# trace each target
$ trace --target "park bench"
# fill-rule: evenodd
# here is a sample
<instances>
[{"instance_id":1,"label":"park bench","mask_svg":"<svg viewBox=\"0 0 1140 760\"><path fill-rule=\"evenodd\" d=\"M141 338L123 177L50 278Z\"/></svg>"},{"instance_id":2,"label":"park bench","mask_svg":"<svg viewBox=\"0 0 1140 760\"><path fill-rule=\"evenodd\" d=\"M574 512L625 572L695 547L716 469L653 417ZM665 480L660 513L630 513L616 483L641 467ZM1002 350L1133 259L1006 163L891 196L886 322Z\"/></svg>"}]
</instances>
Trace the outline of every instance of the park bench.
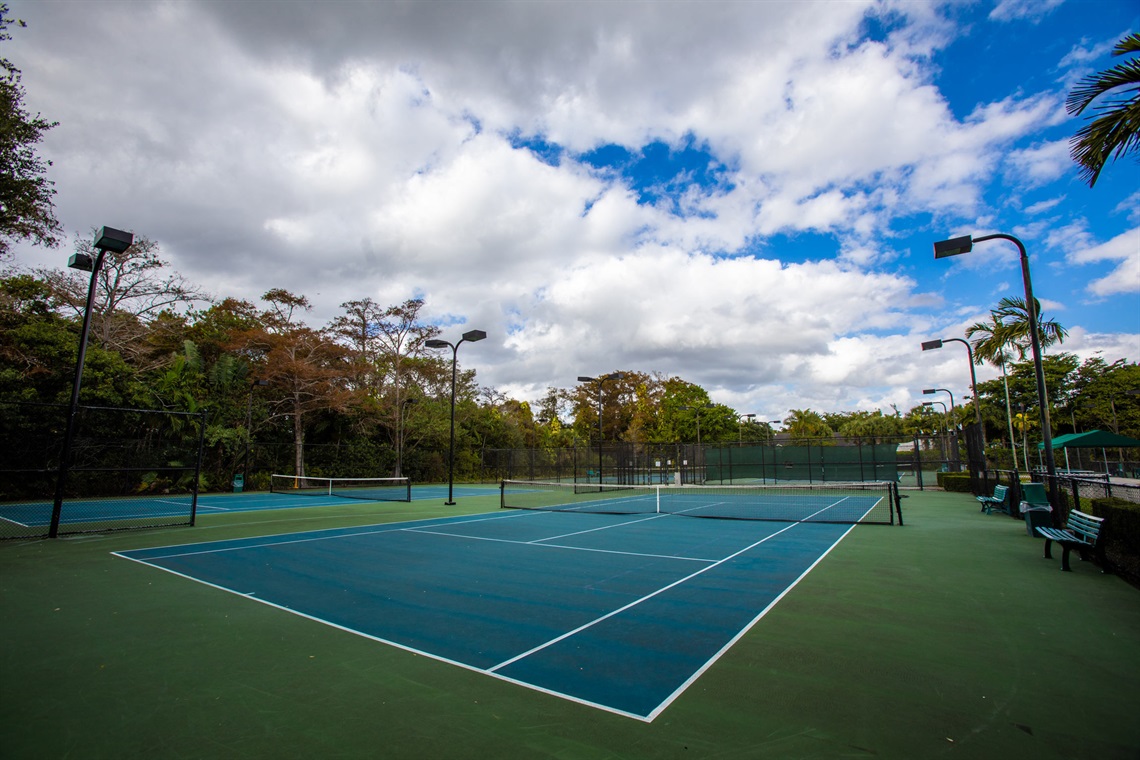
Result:
<instances>
[{"instance_id":1,"label":"park bench","mask_svg":"<svg viewBox=\"0 0 1140 760\"><path fill-rule=\"evenodd\" d=\"M1009 513L1010 509L1008 504L1009 490L1008 486L996 485L992 496L977 496L976 498L981 505L981 511L990 514L994 511Z\"/></svg>"},{"instance_id":2,"label":"park bench","mask_svg":"<svg viewBox=\"0 0 1140 760\"><path fill-rule=\"evenodd\" d=\"M1063 547L1062 571L1070 571L1069 556L1072 549L1076 548L1082 561L1087 560L1087 552L1091 550L1097 553L1102 569L1105 565L1101 542L1101 532L1104 518L1099 518L1076 510L1072 510L1063 529L1044 527L1036 527L1038 535L1044 539L1044 558L1051 558L1051 545L1054 541Z\"/></svg>"}]
</instances>

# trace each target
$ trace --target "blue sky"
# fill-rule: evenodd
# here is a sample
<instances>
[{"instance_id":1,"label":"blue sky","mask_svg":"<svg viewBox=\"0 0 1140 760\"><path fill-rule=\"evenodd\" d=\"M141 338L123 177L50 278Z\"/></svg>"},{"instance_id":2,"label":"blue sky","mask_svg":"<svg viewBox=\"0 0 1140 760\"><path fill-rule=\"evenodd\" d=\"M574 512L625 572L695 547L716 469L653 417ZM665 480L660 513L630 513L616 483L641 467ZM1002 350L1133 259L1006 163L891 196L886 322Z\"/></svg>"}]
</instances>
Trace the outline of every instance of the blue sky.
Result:
<instances>
[{"instance_id":1,"label":"blue sky","mask_svg":"<svg viewBox=\"0 0 1140 760\"><path fill-rule=\"evenodd\" d=\"M58 191L58 217L76 234L107 223L156 239L173 268L217 294L256 300L269 288L284 287L311 299L313 326L331 321L344 301L368 297L387 304L422 295L427 315L450 331L483 328L490 337L462 357L483 383L518 398L534 399L581 376L629 369L680 377L705 386L714 400L774 421L794 410L910 409L932 384L967 396L968 371L955 351L920 352L924 339L959 337L1004 297L1023 294L1016 248L995 240L953 260L934 261L932 242L961 234L1009 233L1023 240L1031 256L1034 289L1046 312L1071 330L1064 348L1084 357L1140 359L1140 175L1134 158L1111 164L1093 189L1081 183L1066 144L1080 122L1064 114L1064 96L1079 77L1111 65L1110 46L1140 25L1136 2L1029 0L993 2L737 2L331 3L298 24L295 3L107 2L96 4L14 0L11 12L28 22L3 53L22 69L30 107L61 123L43 144ZM10 266L62 266L67 253L22 246Z\"/></svg>"}]
</instances>

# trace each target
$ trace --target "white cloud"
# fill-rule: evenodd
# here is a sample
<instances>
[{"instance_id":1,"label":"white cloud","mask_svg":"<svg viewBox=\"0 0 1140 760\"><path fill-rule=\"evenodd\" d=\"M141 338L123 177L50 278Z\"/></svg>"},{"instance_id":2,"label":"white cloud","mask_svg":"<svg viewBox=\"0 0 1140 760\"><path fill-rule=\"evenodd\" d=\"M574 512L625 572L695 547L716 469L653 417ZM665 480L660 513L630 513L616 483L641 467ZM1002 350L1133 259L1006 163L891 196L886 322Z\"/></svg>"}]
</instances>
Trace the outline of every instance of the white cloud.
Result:
<instances>
[{"instance_id":1,"label":"white cloud","mask_svg":"<svg viewBox=\"0 0 1140 760\"><path fill-rule=\"evenodd\" d=\"M929 246L913 252L899 239L929 222L981 232L1003 225L988 193L1000 181L1047 185L1064 173L1060 142L1039 136L1063 112L1057 92L1020 93L965 106L948 102L930 57L961 34L935 4L895 2L695 3L336 3L305 21L262 3L37 3L19 9L31 24L11 44L34 109L61 121L43 143L59 188L58 217L71 229L107 223L156 237L179 271L221 293L253 300L273 286L306 294L315 305L313 322L329 321L343 301L368 296L389 304L422 294L428 315L447 325L475 325L499 337L471 351L482 381L531 397L582 374L618 368L679 374L771 417L793 407L842 408L893 401L907 408L906 389L923 380L915 364L916 332L934 328L939 308L976 310L993 292L974 275L983 270L1016 282L1017 256L997 242L931 271ZM644 205L626 181L575 161L575 154L614 142L635 152L654 139L677 145L692 138L724 167L725 185L714 189L692 187L679 201L686 214ZM1091 242L1089 228L1063 215L1061 191L1026 208L1035 257ZM566 149L555 166L510 143L517 136L544 138ZM960 270L972 278L967 298L946 296L943 287ZM993 13L1006 20L1050 4L1004 3ZM21 247L22 264L54 263L59 254ZM112 37L132 41L109 56L99 42ZM883 40L863 35L868 20L884 22ZM1136 258L1105 256L1130 276ZM1108 276L1096 286L1098 295L1120 292ZM829 249L800 252L801 240Z\"/></svg>"},{"instance_id":2,"label":"white cloud","mask_svg":"<svg viewBox=\"0 0 1140 760\"><path fill-rule=\"evenodd\" d=\"M1062 4L1065 0L1000 0L990 14L990 18L997 21L1012 21L1020 19L1038 20Z\"/></svg>"},{"instance_id":3,"label":"white cloud","mask_svg":"<svg viewBox=\"0 0 1140 760\"><path fill-rule=\"evenodd\" d=\"M1074 165L1069 154L1069 147L1067 139L1033 145L1028 149L1011 151L1006 158L1009 172L1019 181L1034 187L1053 181L1072 169Z\"/></svg>"},{"instance_id":4,"label":"white cloud","mask_svg":"<svg viewBox=\"0 0 1140 760\"><path fill-rule=\"evenodd\" d=\"M1104 297L1119 294L1140 293L1140 228L1135 228L1121 234L1105 243L1100 245L1075 251L1066 258L1073 264L1087 264L1107 261L1116 262L1116 266L1111 273L1090 283L1087 290L1097 296ZM1137 319L1140 320L1140 309L1137 309Z\"/></svg>"}]
</instances>

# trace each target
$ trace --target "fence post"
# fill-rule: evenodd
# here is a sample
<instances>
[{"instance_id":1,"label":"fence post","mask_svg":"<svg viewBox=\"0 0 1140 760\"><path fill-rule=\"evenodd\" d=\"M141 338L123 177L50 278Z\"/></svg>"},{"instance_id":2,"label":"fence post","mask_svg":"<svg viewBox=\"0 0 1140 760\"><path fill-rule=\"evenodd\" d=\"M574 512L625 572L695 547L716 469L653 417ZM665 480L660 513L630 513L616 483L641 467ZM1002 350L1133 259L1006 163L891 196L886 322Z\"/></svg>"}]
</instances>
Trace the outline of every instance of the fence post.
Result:
<instances>
[{"instance_id":1,"label":"fence post","mask_svg":"<svg viewBox=\"0 0 1140 760\"><path fill-rule=\"evenodd\" d=\"M922 475L922 455L921 444L916 433L914 440L914 450L913 465L915 469L916 481L920 491L924 491L924 487Z\"/></svg>"}]
</instances>

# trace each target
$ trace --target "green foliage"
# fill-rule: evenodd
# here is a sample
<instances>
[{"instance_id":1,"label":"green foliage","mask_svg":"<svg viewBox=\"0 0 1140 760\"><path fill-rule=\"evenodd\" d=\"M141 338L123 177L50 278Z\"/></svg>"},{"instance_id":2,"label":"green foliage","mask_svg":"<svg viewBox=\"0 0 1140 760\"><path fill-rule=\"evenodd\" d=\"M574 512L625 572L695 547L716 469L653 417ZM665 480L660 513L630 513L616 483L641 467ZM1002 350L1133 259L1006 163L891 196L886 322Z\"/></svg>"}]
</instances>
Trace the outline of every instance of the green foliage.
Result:
<instances>
[{"instance_id":1,"label":"green foliage","mask_svg":"<svg viewBox=\"0 0 1140 760\"><path fill-rule=\"evenodd\" d=\"M1094 186L1106 162L1140 150L1140 57L1121 62L1105 71L1087 76L1078 82L1066 100L1066 109L1071 116L1080 115L1102 96L1114 93L1118 97L1093 108L1096 116L1078 130L1070 142L1072 159L1081 167L1081 178ZM1114 47L1113 56L1119 56L1140 53L1140 33L1134 32L1122 38Z\"/></svg>"},{"instance_id":2,"label":"green foliage","mask_svg":"<svg viewBox=\"0 0 1140 760\"><path fill-rule=\"evenodd\" d=\"M970 477L968 474L939 472L937 475L937 482L939 487L946 491L951 492L972 493Z\"/></svg>"},{"instance_id":3,"label":"green foliage","mask_svg":"<svg viewBox=\"0 0 1140 760\"><path fill-rule=\"evenodd\" d=\"M12 241L30 239L40 244L54 247L59 244L62 227L54 216L54 183L45 176L51 162L40 158L36 153L36 147L45 133L56 126L39 115L32 116L23 108L24 90L21 84L21 71L6 58L0 57L0 257L7 254ZM14 23L25 27L24 22L8 18L8 5L0 3L0 43L12 39L7 30Z\"/></svg>"},{"instance_id":4,"label":"green foliage","mask_svg":"<svg viewBox=\"0 0 1140 760\"><path fill-rule=\"evenodd\" d=\"M807 409L799 410L790 410L790 416L784 420L785 430L790 436L790 443L794 444L813 443L822 444L835 433L819 413Z\"/></svg>"},{"instance_id":5,"label":"green foliage","mask_svg":"<svg viewBox=\"0 0 1140 760\"><path fill-rule=\"evenodd\" d=\"M1108 559L1116 571L1136 582L1140 579L1140 504L1116 497L1091 499L1090 513L1095 516L1105 518L1104 531L1105 552Z\"/></svg>"}]
</instances>

